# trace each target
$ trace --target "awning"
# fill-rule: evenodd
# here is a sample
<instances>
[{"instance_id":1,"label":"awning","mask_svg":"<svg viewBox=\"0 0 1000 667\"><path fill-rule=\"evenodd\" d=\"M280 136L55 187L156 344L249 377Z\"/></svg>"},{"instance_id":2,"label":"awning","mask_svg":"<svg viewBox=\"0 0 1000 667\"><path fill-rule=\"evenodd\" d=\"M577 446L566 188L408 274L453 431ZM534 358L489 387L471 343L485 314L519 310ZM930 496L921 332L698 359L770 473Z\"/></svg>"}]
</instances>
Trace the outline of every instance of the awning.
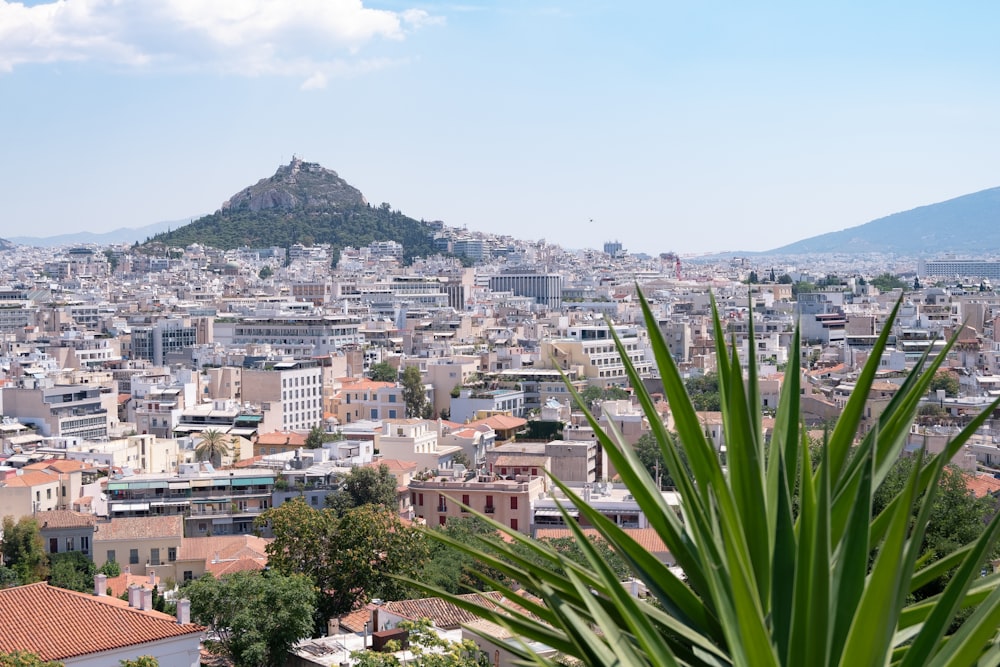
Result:
<instances>
[{"instance_id":1,"label":"awning","mask_svg":"<svg viewBox=\"0 0 1000 667\"><path fill-rule=\"evenodd\" d=\"M211 487L213 484L213 480L209 479L193 479L190 481L190 485L192 488L199 487Z\"/></svg>"},{"instance_id":2,"label":"awning","mask_svg":"<svg viewBox=\"0 0 1000 667\"><path fill-rule=\"evenodd\" d=\"M186 481L168 481L168 489L186 489L190 487L190 482Z\"/></svg>"},{"instance_id":3,"label":"awning","mask_svg":"<svg viewBox=\"0 0 1000 667\"><path fill-rule=\"evenodd\" d=\"M148 511L150 507L149 503L125 503L112 506L112 512L123 512L144 511Z\"/></svg>"},{"instance_id":4,"label":"awning","mask_svg":"<svg viewBox=\"0 0 1000 667\"><path fill-rule=\"evenodd\" d=\"M535 517L543 516L548 517L561 517L564 515L557 509L539 509L534 512ZM579 511L575 509L567 509L567 514L572 517L579 517Z\"/></svg>"},{"instance_id":5,"label":"awning","mask_svg":"<svg viewBox=\"0 0 1000 667\"><path fill-rule=\"evenodd\" d=\"M274 484L274 478L270 477L255 477L253 478L233 478L231 481L233 487L240 486L263 485Z\"/></svg>"}]
</instances>

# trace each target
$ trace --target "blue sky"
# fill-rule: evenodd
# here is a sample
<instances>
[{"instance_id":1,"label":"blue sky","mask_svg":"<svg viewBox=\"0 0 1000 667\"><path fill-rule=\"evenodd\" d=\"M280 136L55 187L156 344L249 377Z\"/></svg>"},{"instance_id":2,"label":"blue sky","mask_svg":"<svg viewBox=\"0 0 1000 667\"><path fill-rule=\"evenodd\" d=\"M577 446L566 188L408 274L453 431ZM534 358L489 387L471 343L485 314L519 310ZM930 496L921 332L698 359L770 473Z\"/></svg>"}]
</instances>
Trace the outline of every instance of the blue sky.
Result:
<instances>
[{"instance_id":1,"label":"blue sky","mask_svg":"<svg viewBox=\"0 0 1000 667\"><path fill-rule=\"evenodd\" d=\"M384 201L414 217L579 248L617 239L634 252L763 250L907 209L1000 185L1000 52L998 3L880 2L557 1L253 0L67 0L19 4L0 0L0 179L3 195L0 237L111 230L209 213L244 186L268 176L295 154L335 170L376 204Z\"/></svg>"}]
</instances>

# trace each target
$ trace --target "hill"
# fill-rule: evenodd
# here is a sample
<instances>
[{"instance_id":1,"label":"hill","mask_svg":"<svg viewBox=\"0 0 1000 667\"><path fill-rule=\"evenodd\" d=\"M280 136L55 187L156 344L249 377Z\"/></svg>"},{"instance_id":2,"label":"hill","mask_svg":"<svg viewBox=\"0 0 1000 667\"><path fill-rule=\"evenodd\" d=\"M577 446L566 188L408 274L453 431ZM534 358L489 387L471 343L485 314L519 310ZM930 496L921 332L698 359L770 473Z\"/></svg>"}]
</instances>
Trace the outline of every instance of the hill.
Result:
<instances>
[{"instance_id":1,"label":"hill","mask_svg":"<svg viewBox=\"0 0 1000 667\"><path fill-rule=\"evenodd\" d=\"M180 220L166 221L135 228L121 228L107 232L96 233L87 231L43 237L23 236L9 237L11 242L21 245L40 247L53 247L65 245L79 245L90 244L105 245L141 242L156 234L167 231L190 222L191 218Z\"/></svg>"},{"instance_id":2,"label":"hill","mask_svg":"<svg viewBox=\"0 0 1000 667\"><path fill-rule=\"evenodd\" d=\"M15 243L10 240L0 238L0 251L14 250Z\"/></svg>"},{"instance_id":3,"label":"hill","mask_svg":"<svg viewBox=\"0 0 1000 667\"><path fill-rule=\"evenodd\" d=\"M1000 250L1000 186L883 217L862 225L805 239L770 251L765 254L847 253L892 252L905 255L919 255L951 252L981 254Z\"/></svg>"},{"instance_id":4,"label":"hill","mask_svg":"<svg viewBox=\"0 0 1000 667\"><path fill-rule=\"evenodd\" d=\"M289 164L280 166L275 174L239 191L223 203L219 210L174 230L154 236L145 245L185 246L194 243L225 249L240 247L287 247L293 244L329 243L334 246L335 257L343 246L362 247L374 241L394 240L404 246L404 259L433 254L433 229L425 223L406 216L384 203L377 207L370 206L361 192L339 177L336 172L294 157Z\"/></svg>"}]
</instances>

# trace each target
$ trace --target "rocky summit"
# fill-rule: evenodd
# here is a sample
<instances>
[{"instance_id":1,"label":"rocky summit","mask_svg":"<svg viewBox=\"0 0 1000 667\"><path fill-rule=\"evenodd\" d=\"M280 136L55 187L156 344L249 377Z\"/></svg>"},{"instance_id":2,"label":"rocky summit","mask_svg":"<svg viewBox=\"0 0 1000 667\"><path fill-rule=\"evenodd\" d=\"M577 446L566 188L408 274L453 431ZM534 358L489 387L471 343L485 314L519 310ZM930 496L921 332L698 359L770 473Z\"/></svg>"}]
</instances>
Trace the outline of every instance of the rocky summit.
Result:
<instances>
[{"instance_id":1,"label":"rocky summit","mask_svg":"<svg viewBox=\"0 0 1000 667\"><path fill-rule=\"evenodd\" d=\"M367 201L361 192L342 179L336 172L317 163L307 162L294 156L289 164L280 166L272 177L265 178L235 194L222 204L221 211L245 209L254 212L270 210L317 209L345 209L360 205L366 205Z\"/></svg>"}]
</instances>

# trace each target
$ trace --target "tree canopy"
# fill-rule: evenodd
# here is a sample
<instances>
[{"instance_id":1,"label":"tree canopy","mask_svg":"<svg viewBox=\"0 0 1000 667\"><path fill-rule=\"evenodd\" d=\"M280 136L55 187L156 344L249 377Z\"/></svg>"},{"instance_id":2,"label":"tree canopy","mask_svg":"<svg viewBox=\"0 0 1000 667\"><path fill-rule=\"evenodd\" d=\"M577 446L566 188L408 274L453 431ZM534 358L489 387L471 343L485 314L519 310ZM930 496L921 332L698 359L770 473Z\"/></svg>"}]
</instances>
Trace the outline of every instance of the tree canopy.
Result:
<instances>
[{"instance_id":1,"label":"tree canopy","mask_svg":"<svg viewBox=\"0 0 1000 667\"><path fill-rule=\"evenodd\" d=\"M3 518L2 544L3 564L17 575L17 583L22 585L41 581L48 576L48 560L46 556L38 522L31 516L20 517L16 522L11 515Z\"/></svg>"},{"instance_id":2,"label":"tree canopy","mask_svg":"<svg viewBox=\"0 0 1000 667\"><path fill-rule=\"evenodd\" d=\"M403 397L406 407L406 413L407 417L416 418L423 416L427 402L426 391L422 377L419 368L415 366L408 366L403 372L401 376L402 391Z\"/></svg>"},{"instance_id":3,"label":"tree canopy","mask_svg":"<svg viewBox=\"0 0 1000 667\"><path fill-rule=\"evenodd\" d=\"M321 592L318 604L318 627L324 627L325 619L352 609L358 604L376 597L387 599L400 599L408 595L409 589L392 575L411 577L418 572L428 555L428 548L422 532L401 522L395 509L369 504L349 509L340 517L333 509L313 509L301 498L295 498L263 513L257 522L270 524L274 539L267 549L270 567L284 574L305 574Z\"/></svg>"},{"instance_id":4,"label":"tree canopy","mask_svg":"<svg viewBox=\"0 0 1000 667\"><path fill-rule=\"evenodd\" d=\"M304 575L273 572L245 571L230 574L218 579L209 574L187 584L183 593L190 599L192 619L210 629L212 639L205 642L210 651L225 656L241 667L279 667L285 664L288 649L295 643L311 634L317 595L313 582Z\"/></svg>"},{"instance_id":5,"label":"tree canopy","mask_svg":"<svg viewBox=\"0 0 1000 667\"><path fill-rule=\"evenodd\" d=\"M381 464L377 467L363 466L353 468L343 480L339 490L327 496L327 506L335 511L339 517L353 508L365 505L375 505L390 509L398 508L397 495L398 481L385 464Z\"/></svg>"},{"instance_id":6,"label":"tree canopy","mask_svg":"<svg viewBox=\"0 0 1000 667\"><path fill-rule=\"evenodd\" d=\"M392 365L386 362L378 362L371 365L369 369L369 376L371 380L379 382L396 382L399 376L398 370Z\"/></svg>"}]
</instances>

